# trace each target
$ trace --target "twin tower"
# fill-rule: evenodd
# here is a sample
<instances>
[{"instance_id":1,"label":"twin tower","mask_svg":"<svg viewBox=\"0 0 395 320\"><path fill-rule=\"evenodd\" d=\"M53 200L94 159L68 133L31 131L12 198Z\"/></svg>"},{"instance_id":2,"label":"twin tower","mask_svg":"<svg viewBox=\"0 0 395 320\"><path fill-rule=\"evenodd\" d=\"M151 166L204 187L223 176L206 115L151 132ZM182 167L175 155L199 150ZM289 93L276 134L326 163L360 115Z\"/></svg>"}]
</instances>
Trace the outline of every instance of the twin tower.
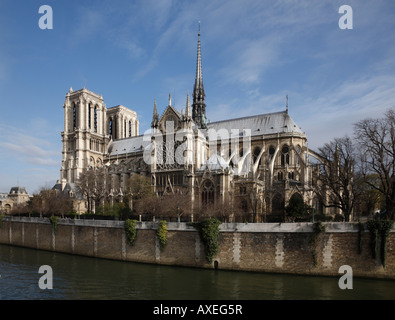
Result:
<instances>
[{"instance_id":1,"label":"twin tower","mask_svg":"<svg viewBox=\"0 0 395 320\"><path fill-rule=\"evenodd\" d=\"M75 183L83 169L90 168L101 167L104 163L109 155L109 150L110 142L112 141L139 136L139 124L137 113L121 105L109 108L106 107L102 96L90 91L85 88L75 91L71 88L66 94L66 98L63 106L64 110L64 130L61 134L63 147L62 152L62 161L60 177L63 187L66 182L71 183ZM193 121L197 127L203 129L207 128L206 115L205 95L203 83L200 41L200 29L198 35L196 74L193 92L193 97L192 110L186 112L191 112ZM158 127L159 119L155 102L152 128ZM189 106L189 96L187 104Z\"/></svg>"}]
</instances>

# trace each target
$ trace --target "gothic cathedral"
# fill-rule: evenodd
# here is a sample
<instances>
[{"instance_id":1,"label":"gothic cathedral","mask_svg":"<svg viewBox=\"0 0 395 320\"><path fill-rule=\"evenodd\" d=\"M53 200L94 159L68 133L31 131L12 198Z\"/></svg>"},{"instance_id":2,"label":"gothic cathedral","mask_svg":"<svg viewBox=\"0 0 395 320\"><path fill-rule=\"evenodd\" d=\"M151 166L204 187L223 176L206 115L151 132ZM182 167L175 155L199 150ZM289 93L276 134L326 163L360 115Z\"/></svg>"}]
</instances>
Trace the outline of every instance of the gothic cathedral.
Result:
<instances>
[{"instance_id":1,"label":"gothic cathedral","mask_svg":"<svg viewBox=\"0 0 395 320\"><path fill-rule=\"evenodd\" d=\"M192 212L201 205L210 204L239 204L235 210L243 210L253 215L253 221L268 221L267 217L284 214L284 208L291 197L296 196L315 208L317 213L324 213L323 208L313 191L315 167L310 164L310 156L315 153L307 148L307 136L288 114L288 103L282 111L214 122L207 121L206 114L205 92L203 84L200 33L198 33L196 74L191 103L188 92L186 99L185 109L178 111L172 106L170 94L168 105L160 116L155 100L150 134L139 135L139 123L136 112L120 105L107 109L103 97L84 88L78 91L68 90L64 104L64 130L61 134L63 146L60 179L57 188L75 196L78 192L77 181L84 169L105 167L112 176L118 180L116 194L125 194L128 178L137 174L149 177L155 193L160 196L170 193L181 193L189 197Z\"/></svg>"}]
</instances>

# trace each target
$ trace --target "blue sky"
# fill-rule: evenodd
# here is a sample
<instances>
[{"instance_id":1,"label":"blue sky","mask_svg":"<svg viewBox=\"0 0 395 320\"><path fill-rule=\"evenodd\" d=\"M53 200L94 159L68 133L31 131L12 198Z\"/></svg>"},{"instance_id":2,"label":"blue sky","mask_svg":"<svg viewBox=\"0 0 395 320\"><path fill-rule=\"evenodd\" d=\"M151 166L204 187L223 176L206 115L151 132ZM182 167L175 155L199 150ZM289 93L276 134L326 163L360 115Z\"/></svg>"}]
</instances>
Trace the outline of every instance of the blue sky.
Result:
<instances>
[{"instance_id":1,"label":"blue sky","mask_svg":"<svg viewBox=\"0 0 395 320\"><path fill-rule=\"evenodd\" d=\"M52 187L58 178L61 162L61 132L63 128L63 103L70 86L77 90L83 87L102 95L108 108L121 104L136 111L139 117L141 134L150 127L155 97L158 105L159 113L163 112L171 92L173 104L180 110L185 107L187 91L192 92L195 74L198 21L201 21L201 35L203 76L206 94L207 116L211 121L285 110L285 95L289 95L289 113L296 123L306 132L310 147L315 149L334 138L352 134L353 124L360 119L380 116L389 108L395 105L395 2L391 0L322 0L318 1L288 0L225 0L178 1L164 0L122 1L0 0L0 192L8 192L13 185L25 186L31 195L42 187ZM46 4L53 8L53 30L41 30L37 24L41 16L38 12L40 6ZM341 30L338 25L340 6L346 4L353 8L353 30Z\"/></svg>"}]
</instances>

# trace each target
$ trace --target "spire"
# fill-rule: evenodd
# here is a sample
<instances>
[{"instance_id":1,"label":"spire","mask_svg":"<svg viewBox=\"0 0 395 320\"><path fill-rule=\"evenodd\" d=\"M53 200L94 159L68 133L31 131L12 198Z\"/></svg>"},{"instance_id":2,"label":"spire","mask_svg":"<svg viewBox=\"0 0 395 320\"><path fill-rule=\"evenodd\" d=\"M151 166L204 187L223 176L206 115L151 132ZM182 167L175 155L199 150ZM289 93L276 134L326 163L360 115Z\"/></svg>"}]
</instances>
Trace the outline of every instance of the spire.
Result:
<instances>
[{"instance_id":1,"label":"spire","mask_svg":"<svg viewBox=\"0 0 395 320\"><path fill-rule=\"evenodd\" d=\"M169 104L167 105L171 106L171 93L169 93Z\"/></svg>"},{"instance_id":2,"label":"spire","mask_svg":"<svg viewBox=\"0 0 395 320\"><path fill-rule=\"evenodd\" d=\"M205 114L206 114L205 107L206 109L205 100L205 95L203 83L202 70L201 52L200 35L200 20L199 22L198 36L197 55L196 74L194 87L193 94L193 102L192 109L193 119L199 128L206 128Z\"/></svg>"},{"instance_id":3,"label":"spire","mask_svg":"<svg viewBox=\"0 0 395 320\"><path fill-rule=\"evenodd\" d=\"M156 99L155 97L154 104L153 119L151 125L151 127L156 128L158 125L159 119L159 115L157 111L157 108Z\"/></svg>"},{"instance_id":4,"label":"spire","mask_svg":"<svg viewBox=\"0 0 395 320\"><path fill-rule=\"evenodd\" d=\"M286 95L286 112L288 115L288 95Z\"/></svg>"},{"instance_id":5,"label":"spire","mask_svg":"<svg viewBox=\"0 0 395 320\"><path fill-rule=\"evenodd\" d=\"M196 74L194 90L203 90L203 85L202 70L201 53L200 34L200 20L199 22L198 40L197 53L197 57Z\"/></svg>"}]
</instances>

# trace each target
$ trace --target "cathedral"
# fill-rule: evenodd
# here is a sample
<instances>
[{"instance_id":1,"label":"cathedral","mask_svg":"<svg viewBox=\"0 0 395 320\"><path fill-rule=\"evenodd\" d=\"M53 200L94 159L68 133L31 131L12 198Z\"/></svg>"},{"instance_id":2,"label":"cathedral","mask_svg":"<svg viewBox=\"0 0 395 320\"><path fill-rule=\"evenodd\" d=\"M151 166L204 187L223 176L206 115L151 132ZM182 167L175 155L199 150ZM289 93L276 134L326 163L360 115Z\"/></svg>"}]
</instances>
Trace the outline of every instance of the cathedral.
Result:
<instances>
[{"instance_id":1,"label":"cathedral","mask_svg":"<svg viewBox=\"0 0 395 320\"><path fill-rule=\"evenodd\" d=\"M251 221L270 221L269 216L284 215L284 208L292 197L298 197L321 213L325 210L313 192L315 167L310 164L310 158L315 153L307 148L307 136L288 114L288 101L283 109L276 112L213 122L207 121L206 114L205 92L203 83L200 35L199 31L197 45L196 75L191 100L188 92L184 110L177 110L172 104L171 95L164 110L160 115L155 99L150 133L139 134L139 122L136 112L121 105L107 108L102 96L84 88L75 92L72 88L67 92L64 104L64 130L61 134L63 147L60 177L57 188L75 197L79 192L77 185L79 177L84 170L104 167L117 181L117 190L112 190L114 195L125 196L127 183L130 177L137 174L149 177L155 194L161 196L171 193L179 193L189 197L192 212L202 205L215 204L231 204L235 210L242 210L252 215ZM86 208L78 208L83 212Z\"/></svg>"}]
</instances>

